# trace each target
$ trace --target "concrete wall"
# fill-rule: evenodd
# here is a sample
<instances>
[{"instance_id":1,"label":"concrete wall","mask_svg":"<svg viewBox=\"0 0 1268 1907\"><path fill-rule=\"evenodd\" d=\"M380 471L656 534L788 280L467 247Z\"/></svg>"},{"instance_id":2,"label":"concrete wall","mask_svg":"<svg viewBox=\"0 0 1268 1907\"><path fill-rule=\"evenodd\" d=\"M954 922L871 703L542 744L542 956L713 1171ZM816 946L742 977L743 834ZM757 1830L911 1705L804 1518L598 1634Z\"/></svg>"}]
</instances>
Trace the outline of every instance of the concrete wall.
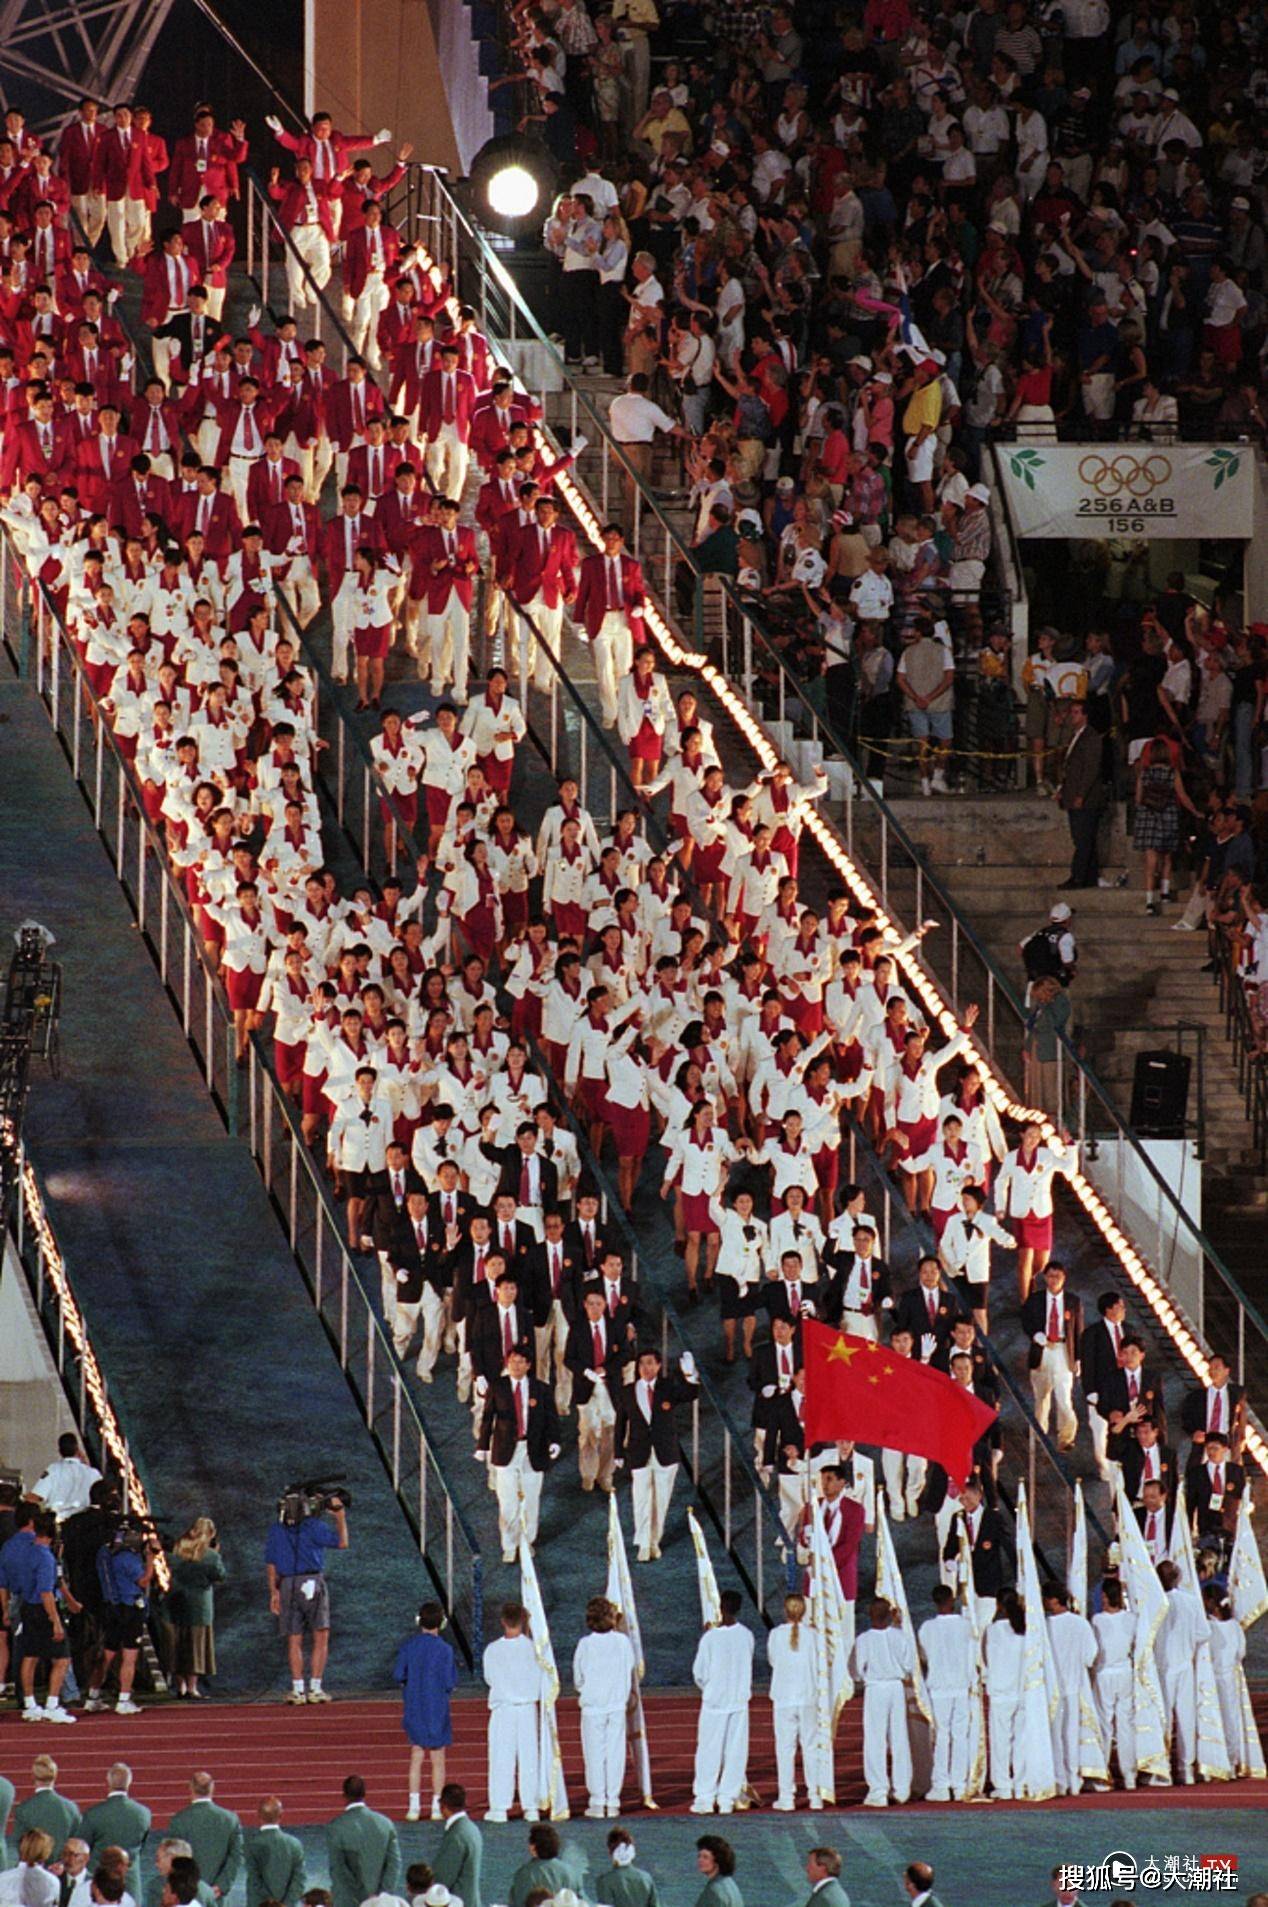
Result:
<instances>
[{"instance_id":1,"label":"concrete wall","mask_svg":"<svg viewBox=\"0 0 1268 1907\"><path fill-rule=\"evenodd\" d=\"M0 1267L0 1466L20 1470L26 1487L34 1483L56 1453L57 1438L62 1432L75 1429L47 1343L36 1319L23 1271L6 1237Z\"/></svg>"},{"instance_id":2,"label":"concrete wall","mask_svg":"<svg viewBox=\"0 0 1268 1907\"><path fill-rule=\"evenodd\" d=\"M477 50L471 37L469 8L460 0L438 0L430 7L415 0L307 0L305 92L311 109L330 109L339 125L371 131L390 126L396 141L411 140L416 158L460 174L492 130L485 83L478 73Z\"/></svg>"}]
</instances>

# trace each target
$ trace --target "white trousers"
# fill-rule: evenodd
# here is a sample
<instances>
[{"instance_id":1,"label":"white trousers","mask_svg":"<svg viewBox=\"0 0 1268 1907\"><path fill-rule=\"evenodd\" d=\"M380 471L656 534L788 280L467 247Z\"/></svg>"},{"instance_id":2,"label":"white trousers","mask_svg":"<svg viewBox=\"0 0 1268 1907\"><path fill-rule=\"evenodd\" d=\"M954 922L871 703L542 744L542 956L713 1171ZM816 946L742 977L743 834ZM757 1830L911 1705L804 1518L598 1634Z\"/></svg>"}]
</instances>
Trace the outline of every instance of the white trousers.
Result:
<instances>
[{"instance_id":1,"label":"white trousers","mask_svg":"<svg viewBox=\"0 0 1268 1907\"><path fill-rule=\"evenodd\" d=\"M228 463L228 482L238 510L240 521L244 526L250 522L247 497L250 474L256 458L231 454Z\"/></svg>"},{"instance_id":2,"label":"white trousers","mask_svg":"<svg viewBox=\"0 0 1268 1907\"><path fill-rule=\"evenodd\" d=\"M519 676L521 689L531 681L541 693L549 693L555 672L544 653L539 653L536 631L558 658L561 654L563 603L551 609L538 592L529 601L526 607L533 620L532 626L525 615L518 618L520 631Z\"/></svg>"},{"instance_id":3,"label":"white trousers","mask_svg":"<svg viewBox=\"0 0 1268 1907\"><path fill-rule=\"evenodd\" d=\"M151 338L151 353L154 376L164 384L165 388L170 387L170 361L176 350L176 345L172 339L155 335Z\"/></svg>"},{"instance_id":4,"label":"white trousers","mask_svg":"<svg viewBox=\"0 0 1268 1907\"><path fill-rule=\"evenodd\" d=\"M432 693L439 695L445 683L452 680L454 700L464 703L467 698L470 661L470 613L455 590L451 589L447 604L441 613L426 612L424 625L429 652ZM423 676L425 658L420 649L419 674Z\"/></svg>"},{"instance_id":5,"label":"white trousers","mask_svg":"<svg viewBox=\"0 0 1268 1907\"><path fill-rule=\"evenodd\" d=\"M969 1776L970 1718L968 1691L957 1689L929 1690L933 1722L931 1793L940 1795L949 1793L957 1799L962 1798Z\"/></svg>"},{"instance_id":6,"label":"white trousers","mask_svg":"<svg viewBox=\"0 0 1268 1907\"><path fill-rule=\"evenodd\" d=\"M425 1382L430 1382L440 1351L443 1320L443 1301L431 1285L425 1283L421 1299L416 1304L395 1303L392 1325L394 1347L398 1356L404 1361L421 1321L423 1335L416 1366L418 1377Z\"/></svg>"},{"instance_id":7,"label":"white trousers","mask_svg":"<svg viewBox=\"0 0 1268 1907\"><path fill-rule=\"evenodd\" d=\"M336 682L344 682L348 679L349 657L355 626L355 572L350 571L337 590L331 605L332 639L332 674Z\"/></svg>"},{"instance_id":8,"label":"white trousers","mask_svg":"<svg viewBox=\"0 0 1268 1907\"><path fill-rule=\"evenodd\" d=\"M1016 1699L1002 1696L989 1696L988 1701L988 1742L990 1782L996 1798L1011 1798L1014 1792L1016 1759L1019 1745L1019 1705Z\"/></svg>"},{"instance_id":9,"label":"white trousers","mask_svg":"<svg viewBox=\"0 0 1268 1907\"><path fill-rule=\"evenodd\" d=\"M583 1488L592 1489L597 1481L603 1489L610 1489L612 1483L614 1451L614 1427L610 1407L601 1413L597 1403L598 1391L590 1402L579 1407L578 1418L578 1465Z\"/></svg>"},{"instance_id":10,"label":"white trousers","mask_svg":"<svg viewBox=\"0 0 1268 1907\"><path fill-rule=\"evenodd\" d=\"M455 423L442 423L437 436L428 443L425 456L425 467L428 480L437 494L460 501L464 490L469 460L469 449L462 440Z\"/></svg>"},{"instance_id":11,"label":"white trousers","mask_svg":"<svg viewBox=\"0 0 1268 1907\"><path fill-rule=\"evenodd\" d=\"M694 1770L693 1808L706 1811L716 1805L721 1812L732 1813L744 1792L749 1744L749 1716L747 1708L731 1711L718 1711L702 1707L699 1714Z\"/></svg>"},{"instance_id":12,"label":"white trousers","mask_svg":"<svg viewBox=\"0 0 1268 1907\"><path fill-rule=\"evenodd\" d=\"M490 1710L488 1724L488 1803L490 1812L505 1815L514 1803L517 1790L521 1807L526 1811L537 1811L540 1802L538 1709L534 1702L502 1705Z\"/></svg>"},{"instance_id":13,"label":"white trousers","mask_svg":"<svg viewBox=\"0 0 1268 1907\"><path fill-rule=\"evenodd\" d=\"M328 436L319 436L315 445L301 446L292 433L284 446L286 456L292 457L299 465L304 484L305 501L316 503L334 460L334 448ZM213 461L215 445L212 445L213 456L203 461Z\"/></svg>"},{"instance_id":14,"label":"white trousers","mask_svg":"<svg viewBox=\"0 0 1268 1907\"><path fill-rule=\"evenodd\" d=\"M900 1804L910 1798L912 1767L904 1684L895 1681L865 1683L863 1702L863 1759L868 1801L874 1803L887 1803L891 1793Z\"/></svg>"},{"instance_id":15,"label":"white trousers","mask_svg":"<svg viewBox=\"0 0 1268 1907\"><path fill-rule=\"evenodd\" d=\"M879 1336L875 1315L845 1309L842 1320L842 1329L848 1333L862 1338L867 1341L878 1342Z\"/></svg>"},{"instance_id":16,"label":"white trousers","mask_svg":"<svg viewBox=\"0 0 1268 1907\"><path fill-rule=\"evenodd\" d=\"M1107 1448L1109 1429L1108 1422L1094 1405L1089 1404L1088 1415L1095 1461L1098 1473L1103 1479L1108 1477L1108 1455Z\"/></svg>"},{"instance_id":17,"label":"white trousers","mask_svg":"<svg viewBox=\"0 0 1268 1907\"><path fill-rule=\"evenodd\" d=\"M105 201L105 221L115 262L122 269L140 245L150 235L151 215L144 201L128 198Z\"/></svg>"},{"instance_id":18,"label":"white trousers","mask_svg":"<svg viewBox=\"0 0 1268 1907\"><path fill-rule=\"evenodd\" d=\"M1078 1424L1072 1401L1074 1376L1064 1344L1044 1346L1039 1366L1029 1374L1039 1428L1047 1432L1051 1413L1055 1403L1057 1441L1063 1447L1072 1444L1077 1434Z\"/></svg>"},{"instance_id":19,"label":"white trousers","mask_svg":"<svg viewBox=\"0 0 1268 1907\"><path fill-rule=\"evenodd\" d=\"M645 1466L633 1470L632 1478L635 1543L638 1556L643 1559L658 1552L663 1534L667 1512L677 1476L678 1464L663 1465L652 1455Z\"/></svg>"},{"instance_id":20,"label":"white trousers","mask_svg":"<svg viewBox=\"0 0 1268 1907\"><path fill-rule=\"evenodd\" d=\"M895 1451L883 1450L881 1454L882 1466L890 1518L899 1521L902 1515L913 1516L919 1514L919 1500L924 1488L927 1472L926 1460Z\"/></svg>"},{"instance_id":21,"label":"white trousers","mask_svg":"<svg viewBox=\"0 0 1268 1907\"><path fill-rule=\"evenodd\" d=\"M1195 1769L1197 1748L1196 1683L1193 1663L1189 1662L1162 1674L1161 1679L1164 1706L1169 1720L1176 1765L1181 1776L1192 1776Z\"/></svg>"},{"instance_id":22,"label":"white trousers","mask_svg":"<svg viewBox=\"0 0 1268 1907\"><path fill-rule=\"evenodd\" d=\"M604 727L612 728L617 719L619 681L629 674L633 665L633 640L627 615L624 611L608 610L591 645Z\"/></svg>"},{"instance_id":23,"label":"white trousers","mask_svg":"<svg viewBox=\"0 0 1268 1907\"><path fill-rule=\"evenodd\" d=\"M301 628L306 628L316 615L320 607L320 591L309 558L291 559L286 577L279 582L280 592Z\"/></svg>"},{"instance_id":24,"label":"white trousers","mask_svg":"<svg viewBox=\"0 0 1268 1907\"><path fill-rule=\"evenodd\" d=\"M582 1704L580 1713L581 1735L585 1776L590 1810L619 1809L626 1754L626 1725L624 1709L596 1709Z\"/></svg>"},{"instance_id":25,"label":"white trousers","mask_svg":"<svg viewBox=\"0 0 1268 1907\"><path fill-rule=\"evenodd\" d=\"M1055 1778L1058 1791L1077 1796L1083 1783L1079 1770L1080 1711L1078 1688L1071 1691L1062 1689L1059 1694L1058 1708L1051 1725Z\"/></svg>"},{"instance_id":26,"label":"white trousers","mask_svg":"<svg viewBox=\"0 0 1268 1907\"><path fill-rule=\"evenodd\" d=\"M1129 1662L1105 1668L1095 1679L1094 1686L1097 1710L1105 1743L1107 1766L1112 1748L1117 1748L1120 1771L1128 1787L1135 1786L1137 1767L1133 1672Z\"/></svg>"},{"instance_id":27,"label":"white trousers","mask_svg":"<svg viewBox=\"0 0 1268 1907\"><path fill-rule=\"evenodd\" d=\"M504 1560L517 1556L521 1535L532 1548L537 1539L542 1479L542 1473L534 1471L529 1462L526 1446L520 1442L511 1461L508 1465L491 1466L498 1503L499 1529Z\"/></svg>"},{"instance_id":28,"label":"white trousers","mask_svg":"<svg viewBox=\"0 0 1268 1907\"><path fill-rule=\"evenodd\" d=\"M565 1415L572 1409L573 1375L564 1362L568 1333L568 1324L561 1301L554 1299L546 1325L535 1328L536 1372L539 1381L550 1382L553 1365L556 1411Z\"/></svg>"},{"instance_id":29,"label":"white trousers","mask_svg":"<svg viewBox=\"0 0 1268 1907\"><path fill-rule=\"evenodd\" d=\"M106 201L103 194L94 192L72 196L72 208L76 219L85 232L90 246L96 248L106 224Z\"/></svg>"},{"instance_id":30,"label":"white trousers","mask_svg":"<svg viewBox=\"0 0 1268 1907\"><path fill-rule=\"evenodd\" d=\"M377 337L377 328L379 317L389 301L389 293L381 273L369 275L361 293L352 303L350 318L351 335L356 353L365 356L370 369L378 371L382 362Z\"/></svg>"},{"instance_id":31,"label":"white trousers","mask_svg":"<svg viewBox=\"0 0 1268 1907\"><path fill-rule=\"evenodd\" d=\"M785 1705L772 1708L778 1784L777 1800L780 1807L792 1807L796 1796L796 1757L800 1748L803 1781L813 1806L820 1801L820 1775L818 1766L816 1709L813 1703L803 1708Z\"/></svg>"},{"instance_id":32,"label":"white trousers","mask_svg":"<svg viewBox=\"0 0 1268 1907\"><path fill-rule=\"evenodd\" d=\"M207 312L212 321L218 324L222 320L223 309L227 293L227 287L207 286Z\"/></svg>"},{"instance_id":33,"label":"white trousers","mask_svg":"<svg viewBox=\"0 0 1268 1907\"><path fill-rule=\"evenodd\" d=\"M304 269L305 265L318 292L329 282L331 270L330 244L319 224L293 226L288 234L290 242L287 248L286 263L289 302L292 313L311 305L316 306L318 301Z\"/></svg>"}]
</instances>

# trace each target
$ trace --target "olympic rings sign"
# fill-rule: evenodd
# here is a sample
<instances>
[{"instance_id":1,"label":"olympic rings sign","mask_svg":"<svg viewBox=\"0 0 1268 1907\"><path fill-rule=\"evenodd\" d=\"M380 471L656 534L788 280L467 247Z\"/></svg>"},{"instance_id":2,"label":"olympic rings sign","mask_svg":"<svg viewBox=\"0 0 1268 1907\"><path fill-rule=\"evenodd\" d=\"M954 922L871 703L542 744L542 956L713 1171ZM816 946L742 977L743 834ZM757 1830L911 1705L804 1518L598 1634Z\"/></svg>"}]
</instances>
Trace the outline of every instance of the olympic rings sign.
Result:
<instances>
[{"instance_id":1,"label":"olympic rings sign","mask_svg":"<svg viewBox=\"0 0 1268 1907\"><path fill-rule=\"evenodd\" d=\"M1247 538L1253 537L1258 480L1255 454L1244 445L1085 442L1078 444L999 444L995 451L995 464L1016 536L1060 538Z\"/></svg>"},{"instance_id":2,"label":"olympic rings sign","mask_svg":"<svg viewBox=\"0 0 1268 1907\"><path fill-rule=\"evenodd\" d=\"M1123 452L1108 454L1088 454L1081 458L1078 467L1079 480L1100 498L1130 497L1136 500L1145 500L1171 481L1173 467L1170 459L1158 453L1139 456Z\"/></svg>"}]
</instances>

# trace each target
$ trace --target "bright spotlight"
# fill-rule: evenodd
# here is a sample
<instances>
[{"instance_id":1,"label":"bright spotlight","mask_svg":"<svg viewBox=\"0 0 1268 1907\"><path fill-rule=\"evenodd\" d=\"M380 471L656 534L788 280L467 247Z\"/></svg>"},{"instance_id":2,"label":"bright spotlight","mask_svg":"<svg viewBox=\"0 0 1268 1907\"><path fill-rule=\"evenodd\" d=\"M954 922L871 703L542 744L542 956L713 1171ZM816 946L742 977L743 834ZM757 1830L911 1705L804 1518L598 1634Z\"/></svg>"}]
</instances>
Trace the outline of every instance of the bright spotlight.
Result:
<instances>
[{"instance_id":1,"label":"bright spotlight","mask_svg":"<svg viewBox=\"0 0 1268 1907\"><path fill-rule=\"evenodd\" d=\"M531 172L521 165L513 164L500 168L490 180L486 191L490 207L499 217L510 220L525 218L535 210L539 196L539 185Z\"/></svg>"}]
</instances>

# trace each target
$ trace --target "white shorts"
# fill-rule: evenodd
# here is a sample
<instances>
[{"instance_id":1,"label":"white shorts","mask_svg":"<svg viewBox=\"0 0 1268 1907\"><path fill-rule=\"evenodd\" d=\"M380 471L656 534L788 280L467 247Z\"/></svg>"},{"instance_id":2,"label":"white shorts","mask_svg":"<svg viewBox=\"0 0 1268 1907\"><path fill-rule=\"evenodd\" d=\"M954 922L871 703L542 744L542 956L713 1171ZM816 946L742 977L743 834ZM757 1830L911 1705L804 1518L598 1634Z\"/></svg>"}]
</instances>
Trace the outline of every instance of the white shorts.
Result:
<instances>
[{"instance_id":1,"label":"white shorts","mask_svg":"<svg viewBox=\"0 0 1268 1907\"><path fill-rule=\"evenodd\" d=\"M937 438L934 432L921 441L909 444L906 451L907 474L910 481L914 483L929 482L932 478L935 452L937 448Z\"/></svg>"}]
</instances>

